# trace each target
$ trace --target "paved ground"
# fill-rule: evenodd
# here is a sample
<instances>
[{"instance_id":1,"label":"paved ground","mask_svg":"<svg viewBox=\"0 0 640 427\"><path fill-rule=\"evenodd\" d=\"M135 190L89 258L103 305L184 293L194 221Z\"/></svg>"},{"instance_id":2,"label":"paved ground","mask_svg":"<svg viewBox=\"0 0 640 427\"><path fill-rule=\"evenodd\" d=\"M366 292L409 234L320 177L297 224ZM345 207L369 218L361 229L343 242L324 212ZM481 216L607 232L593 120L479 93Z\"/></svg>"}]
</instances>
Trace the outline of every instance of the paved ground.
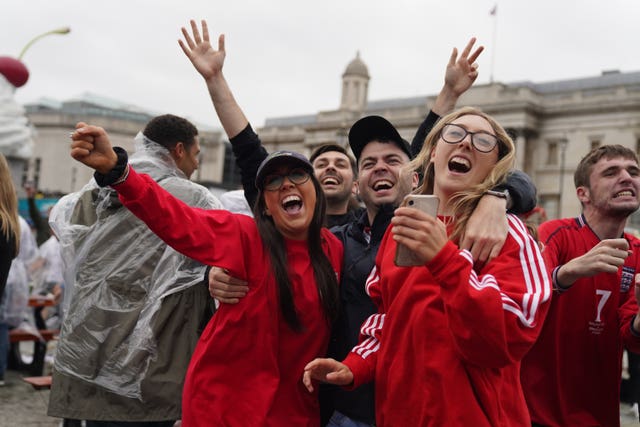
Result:
<instances>
[{"instance_id":1,"label":"paved ground","mask_svg":"<svg viewBox=\"0 0 640 427\"><path fill-rule=\"evenodd\" d=\"M56 427L61 426L61 420L46 416L49 394L49 390L35 390L29 385L23 382L21 378L26 375L10 370L5 374L6 385L0 388L0 427ZM621 404L621 427L640 427L637 416L627 404ZM29 353L28 346L24 353Z\"/></svg>"},{"instance_id":2,"label":"paved ground","mask_svg":"<svg viewBox=\"0 0 640 427\"><path fill-rule=\"evenodd\" d=\"M627 404L621 404L621 427L636 427L640 425L640 423L638 420L638 416Z\"/></svg>"},{"instance_id":3,"label":"paved ground","mask_svg":"<svg viewBox=\"0 0 640 427\"><path fill-rule=\"evenodd\" d=\"M21 380L23 374L15 371L9 370L5 376L6 385L0 388L0 427L20 427L24 426L35 427L56 427L60 425L60 419L45 416L50 391L46 390L35 391L32 387Z\"/></svg>"},{"instance_id":4,"label":"paved ground","mask_svg":"<svg viewBox=\"0 0 640 427\"><path fill-rule=\"evenodd\" d=\"M9 372L6 386L0 388L0 422L0 426L5 427L25 426L56 427L60 425L60 420L46 416L46 410L49 394L49 390L35 391L27 384L22 382L18 374L14 372Z\"/></svg>"}]
</instances>

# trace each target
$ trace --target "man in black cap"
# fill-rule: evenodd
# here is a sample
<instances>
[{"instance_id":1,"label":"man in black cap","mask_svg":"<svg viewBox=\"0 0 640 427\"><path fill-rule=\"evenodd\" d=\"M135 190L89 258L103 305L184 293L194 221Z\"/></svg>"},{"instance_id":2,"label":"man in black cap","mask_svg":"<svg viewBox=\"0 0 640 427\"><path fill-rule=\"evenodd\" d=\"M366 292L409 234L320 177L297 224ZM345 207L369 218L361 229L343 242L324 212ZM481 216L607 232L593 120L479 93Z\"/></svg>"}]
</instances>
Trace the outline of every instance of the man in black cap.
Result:
<instances>
[{"instance_id":1,"label":"man in black cap","mask_svg":"<svg viewBox=\"0 0 640 427\"><path fill-rule=\"evenodd\" d=\"M469 88L478 76L474 62L483 48L471 52L476 39L471 39L459 58L455 48L446 69L445 84L429 114L418 130L411 147L400 135L393 125L382 117L370 116L359 120L353 125L349 134L349 142L357 160L358 170L357 189L366 207L359 211L355 220L331 229L344 245L343 273L340 286L341 311L339 320L333 330L328 356L341 360L358 341L359 330L363 321L377 310L365 291L365 281L373 266L380 242L398 204L419 183L416 173L403 173L402 169L420 149L428 132L440 117L436 112L443 114L453 109L459 96ZM209 41L208 31L203 20L202 39L195 23L192 20L193 39L183 27L184 41L180 41L181 47L196 69L205 79L214 107L229 138L241 172L244 190L250 203L256 190L253 184L257 167L267 154L236 101L222 73L225 54L224 36L220 35L218 50L214 50ZM358 426L369 426L375 423L373 387L367 385L351 391L327 387L321 390L321 405L323 412L323 425L331 418L328 425L333 426L348 418ZM499 213L503 222L507 200L490 195L483 198L479 205L484 209L477 223L478 234L465 236L462 245L470 249L476 259L486 260L499 252L505 237L507 228L486 219L492 210ZM213 268L209 277L211 295L225 303L235 303L247 293L246 284ZM531 183L529 188L508 188L513 193L517 193L527 200L523 213L535 203L535 188ZM488 231L487 222L498 227Z\"/></svg>"}]
</instances>

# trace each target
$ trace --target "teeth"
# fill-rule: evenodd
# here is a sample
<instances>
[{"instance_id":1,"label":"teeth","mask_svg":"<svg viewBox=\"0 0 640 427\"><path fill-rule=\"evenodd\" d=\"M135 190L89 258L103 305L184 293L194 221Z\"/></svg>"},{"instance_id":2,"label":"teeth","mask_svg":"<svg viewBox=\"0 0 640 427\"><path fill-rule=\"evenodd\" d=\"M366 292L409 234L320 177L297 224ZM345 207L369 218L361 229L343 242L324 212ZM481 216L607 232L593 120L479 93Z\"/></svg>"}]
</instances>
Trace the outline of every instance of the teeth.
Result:
<instances>
[{"instance_id":1,"label":"teeth","mask_svg":"<svg viewBox=\"0 0 640 427\"><path fill-rule=\"evenodd\" d=\"M323 184L337 185L338 183L338 181L334 178L327 178L323 180Z\"/></svg>"},{"instance_id":2,"label":"teeth","mask_svg":"<svg viewBox=\"0 0 640 427\"><path fill-rule=\"evenodd\" d=\"M300 196L296 195L289 195L283 199L282 204L282 208L290 214L294 214L300 211L302 207L302 201Z\"/></svg>"},{"instance_id":3,"label":"teeth","mask_svg":"<svg viewBox=\"0 0 640 427\"><path fill-rule=\"evenodd\" d=\"M468 168L472 167L471 166L470 162L466 159L461 157L456 157L458 156L454 157L449 161L454 162L463 165Z\"/></svg>"},{"instance_id":4,"label":"teeth","mask_svg":"<svg viewBox=\"0 0 640 427\"><path fill-rule=\"evenodd\" d=\"M450 159L448 165L450 170L464 173L468 172L471 168L471 164L468 159L461 157L455 156Z\"/></svg>"},{"instance_id":5,"label":"teeth","mask_svg":"<svg viewBox=\"0 0 640 427\"><path fill-rule=\"evenodd\" d=\"M631 191L627 190L623 191L622 191L616 194L615 197L629 197L633 196L633 193Z\"/></svg>"},{"instance_id":6,"label":"teeth","mask_svg":"<svg viewBox=\"0 0 640 427\"><path fill-rule=\"evenodd\" d=\"M292 202L297 202L301 201L301 198L299 196L295 195L291 195L284 198L282 203L283 205Z\"/></svg>"},{"instance_id":7,"label":"teeth","mask_svg":"<svg viewBox=\"0 0 640 427\"><path fill-rule=\"evenodd\" d=\"M375 183L373 187L374 190L377 190L384 187L386 188L390 188L393 187L393 183L387 180L383 180Z\"/></svg>"}]
</instances>

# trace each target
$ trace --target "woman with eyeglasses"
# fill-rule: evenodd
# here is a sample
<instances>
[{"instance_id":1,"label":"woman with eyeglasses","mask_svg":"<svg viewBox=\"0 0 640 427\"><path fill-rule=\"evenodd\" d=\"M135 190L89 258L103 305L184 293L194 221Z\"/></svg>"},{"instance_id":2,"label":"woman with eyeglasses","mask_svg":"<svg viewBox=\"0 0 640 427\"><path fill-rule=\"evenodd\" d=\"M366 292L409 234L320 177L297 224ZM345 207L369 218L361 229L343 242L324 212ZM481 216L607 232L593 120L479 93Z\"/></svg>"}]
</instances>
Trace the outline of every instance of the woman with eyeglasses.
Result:
<instances>
[{"instance_id":1,"label":"woman with eyeglasses","mask_svg":"<svg viewBox=\"0 0 640 427\"><path fill-rule=\"evenodd\" d=\"M437 218L410 207L398 208L383 241L373 270L368 280L367 290L379 307L379 313L370 317L361 327L361 340L343 362L327 359L316 359L306 366L303 381L309 390L315 390L314 381L318 380L353 388L375 379L377 426L531 426L519 379L520 361L536 339L541 329L551 293L550 282L537 244L517 217L508 214L509 234L501 253L485 265L475 265L469 252L458 247L458 242L473 209L484 192L503 182L515 159L514 144L503 128L491 117L474 108L463 108L442 118L428 135L422 150L410 166L424 174L424 181L415 193L436 195L440 200ZM401 244L409 248L421 264L414 267L400 267L394 264L395 249Z\"/></svg>"},{"instance_id":2,"label":"woman with eyeglasses","mask_svg":"<svg viewBox=\"0 0 640 427\"><path fill-rule=\"evenodd\" d=\"M115 189L124 205L147 224L155 233L176 250L202 263L221 266L248 283L249 293L236 305L222 305L204 330L192 357L183 389L183 426L320 426L318 396L307 393L300 380L306 361L326 354L330 326L338 311L338 283L343 254L342 245L327 229L323 228L326 200L309 161L298 153L287 151L274 152L263 161L257 172L256 183L259 193L253 217L220 210L204 210L190 207L166 192L149 177L135 172L127 163L126 152L120 148L113 149L103 128L80 124L72 135L71 156L96 170L96 180Z\"/></svg>"}]
</instances>

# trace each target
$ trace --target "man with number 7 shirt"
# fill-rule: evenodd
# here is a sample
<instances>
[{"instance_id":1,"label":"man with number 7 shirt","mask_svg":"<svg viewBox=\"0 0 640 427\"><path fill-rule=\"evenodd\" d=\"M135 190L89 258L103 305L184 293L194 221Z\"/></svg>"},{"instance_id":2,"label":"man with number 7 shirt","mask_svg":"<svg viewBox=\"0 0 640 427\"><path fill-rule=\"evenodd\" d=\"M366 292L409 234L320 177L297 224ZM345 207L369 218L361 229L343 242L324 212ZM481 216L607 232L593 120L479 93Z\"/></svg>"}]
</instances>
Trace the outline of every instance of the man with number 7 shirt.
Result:
<instances>
[{"instance_id":1,"label":"man with number 7 shirt","mask_svg":"<svg viewBox=\"0 0 640 427\"><path fill-rule=\"evenodd\" d=\"M522 362L521 379L533 426L619 426L619 395L623 346L634 352L640 352L640 319L637 300L640 296L640 288L635 277L640 265L640 241L624 231L627 219L640 205L640 169L636 153L630 149L619 145L608 145L593 149L581 160L574 175L577 195L582 205L582 213L579 217L553 220L543 223L539 229L540 242L544 243L543 254L546 266L551 272L555 294L542 331L535 345Z\"/></svg>"}]
</instances>

